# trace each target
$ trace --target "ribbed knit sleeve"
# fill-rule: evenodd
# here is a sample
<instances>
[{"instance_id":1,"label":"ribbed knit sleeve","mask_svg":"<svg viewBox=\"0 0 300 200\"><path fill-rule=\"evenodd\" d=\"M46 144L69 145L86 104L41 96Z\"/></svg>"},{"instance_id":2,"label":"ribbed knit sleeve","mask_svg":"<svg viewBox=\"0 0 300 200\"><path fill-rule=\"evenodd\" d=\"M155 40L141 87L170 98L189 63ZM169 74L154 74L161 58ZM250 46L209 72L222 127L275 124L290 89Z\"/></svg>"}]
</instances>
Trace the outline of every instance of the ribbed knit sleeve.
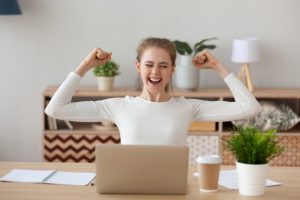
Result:
<instances>
[{"instance_id":1,"label":"ribbed knit sleeve","mask_svg":"<svg viewBox=\"0 0 300 200\"><path fill-rule=\"evenodd\" d=\"M234 98L235 102L223 101L210 101L204 100L188 99L189 104L194 113L194 119L201 121L229 121L243 119L251 117L257 115L261 110L261 106L253 95L245 86L241 81L237 79L235 75L231 72L224 80L231 92Z\"/></svg>"},{"instance_id":2,"label":"ribbed knit sleeve","mask_svg":"<svg viewBox=\"0 0 300 200\"><path fill-rule=\"evenodd\" d=\"M122 99L120 98L114 98L97 101L91 101L71 102L73 94L74 94L81 80L80 76L73 72L71 72L66 79L60 86L45 109L45 113L53 118L73 121L88 122L94 122L103 120L107 120L114 121L114 111L120 107Z\"/></svg>"}]
</instances>

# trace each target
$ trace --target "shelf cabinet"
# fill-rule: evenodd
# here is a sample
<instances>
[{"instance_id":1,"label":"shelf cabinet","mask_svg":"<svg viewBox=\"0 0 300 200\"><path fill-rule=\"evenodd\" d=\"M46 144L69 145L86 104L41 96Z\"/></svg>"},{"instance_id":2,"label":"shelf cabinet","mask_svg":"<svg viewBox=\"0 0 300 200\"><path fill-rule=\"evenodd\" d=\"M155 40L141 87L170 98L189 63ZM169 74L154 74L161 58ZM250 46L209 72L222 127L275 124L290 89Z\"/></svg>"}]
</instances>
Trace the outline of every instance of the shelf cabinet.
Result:
<instances>
[{"instance_id":1,"label":"shelf cabinet","mask_svg":"<svg viewBox=\"0 0 300 200\"><path fill-rule=\"evenodd\" d=\"M94 152L96 143L109 143L120 144L120 139L118 130L116 126L109 127L99 126L99 124L92 123L72 122L51 119L44 114L43 126L44 160L50 162L94 162L95 158ZM222 154L223 164L234 164L234 158L231 153L222 147L222 141L226 140L230 136L232 128L231 122L194 122L190 128L188 138L188 143L190 147L190 162L194 163L197 156L204 154ZM271 165L288 166L300 166L300 125L298 125L286 132L279 133L280 142L285 146L286 150L283 154L272 160ZM300 89L294 88L295 89L287 88L278 89L266 88L257 88L253 93L259 101L261 100L288 104L298 116L300 112ZM108 98L130 96L137 96L140 92L129 88L117 88L112 91L106 92L101 92L95 87L79 87L74 94L72 101L97 100ZM220 100L233 101L233 98L228 88L212 88L208 89L200 89L196 91L184 91L175 89L172 93L173 96L182 96L189 98L211 100ZM59 86L48 86L43 93L44 104L43 107L45 108Z\"/></svg>"}]
</instances>

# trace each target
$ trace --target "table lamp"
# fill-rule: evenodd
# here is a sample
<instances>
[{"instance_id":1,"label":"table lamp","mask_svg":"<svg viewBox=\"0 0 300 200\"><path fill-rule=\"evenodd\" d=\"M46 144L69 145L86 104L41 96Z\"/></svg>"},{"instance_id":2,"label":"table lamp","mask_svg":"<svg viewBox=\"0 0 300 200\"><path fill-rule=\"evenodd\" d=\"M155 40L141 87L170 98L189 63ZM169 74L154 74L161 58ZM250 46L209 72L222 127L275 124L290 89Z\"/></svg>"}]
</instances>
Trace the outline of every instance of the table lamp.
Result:
<instances>
[{"instance_id":1,"label":"table lamp","mask_svg":"<svg viewBox=\"0 0 300 200\"><path fill-rule=\"evenodd\" d=\"M250 72L249 67L249 63L253 63L259 61L260 58L259 53L258 39L253 37L249 37L245 38L235 38L233 42L233 47L231 60L233 61L231 62L242 63L243 65L239 72L238 77L241 81L246 82L247 87L252 93L253 89L253 86Z\"/></svg>"}]
</instances>

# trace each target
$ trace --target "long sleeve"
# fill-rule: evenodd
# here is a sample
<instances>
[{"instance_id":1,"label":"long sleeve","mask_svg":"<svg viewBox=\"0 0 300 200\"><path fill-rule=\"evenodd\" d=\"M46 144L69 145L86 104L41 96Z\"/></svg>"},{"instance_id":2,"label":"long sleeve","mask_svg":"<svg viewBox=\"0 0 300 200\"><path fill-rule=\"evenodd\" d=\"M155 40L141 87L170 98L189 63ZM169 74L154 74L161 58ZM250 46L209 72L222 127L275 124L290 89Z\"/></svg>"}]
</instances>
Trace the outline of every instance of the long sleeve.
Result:
<instances>
[{"instance_id":1,"label":"long sleeve","mask_svg":"<svg viewBox=\"0 0 300 200\"><path fill-rule=\"evenodd\" d=\"M241 81L237 79L233 73L230 73L224 80L231 92L235 100L234 102L224 101L211 101L201 100L189 99L189 104L194 113L194 119L201 121L229 121L243 119L251 117L257 115L261 111L261 107L257 100Z\"/></svg>"},{"instance_id":2,"label":"long sleeve","mask_svg":"<svg viewBox=\"0 0 300 200\"><path fill-rule=\"evenodd\" d=\"M121 98L116 98L108 99L97 101L91 101L71 102L74 93L81 80L80 76L73 72L71 72L55 93L45 110L46 114L54 118L59 119L74 121L87 122L94 122L104 120L108 120L113 121L114 115L114 111L120 106L121 102Z\"/></svg>"}]
</instances>

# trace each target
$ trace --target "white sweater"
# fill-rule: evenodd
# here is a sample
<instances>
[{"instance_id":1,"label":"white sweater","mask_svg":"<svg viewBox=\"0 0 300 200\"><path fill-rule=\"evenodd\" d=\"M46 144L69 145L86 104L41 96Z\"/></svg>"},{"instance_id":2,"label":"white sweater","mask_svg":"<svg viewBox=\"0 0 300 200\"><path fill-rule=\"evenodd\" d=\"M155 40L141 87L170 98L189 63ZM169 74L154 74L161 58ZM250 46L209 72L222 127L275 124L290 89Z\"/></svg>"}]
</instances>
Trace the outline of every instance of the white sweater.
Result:
<instances>
[{"instance_id":1,"label":"white sweater","mask_svg":"<svg viewBox=\"0 0 300 200\"><path fill-rule=\"evenodd\" d=\"M119 130L122 144L139 144L172 145L186 145L188 130L190 123L195 120L200 121L228 121L242 119L251 117L260 112L261 108L259 104L255 98L241 82L231 73L224 80L230 89L236 102L198 100L196 99L187 99L183 97L172 98L166 102L152 102L136 97L127 96L122 98L112 98L96 101L71 102L72 97L82 78L72 71L54 95L45 110L46 114L54 118L73 121L84 122L96 122L104 120L108 120L114 122L117 126Z\"/></svg>"}]
</instances>

